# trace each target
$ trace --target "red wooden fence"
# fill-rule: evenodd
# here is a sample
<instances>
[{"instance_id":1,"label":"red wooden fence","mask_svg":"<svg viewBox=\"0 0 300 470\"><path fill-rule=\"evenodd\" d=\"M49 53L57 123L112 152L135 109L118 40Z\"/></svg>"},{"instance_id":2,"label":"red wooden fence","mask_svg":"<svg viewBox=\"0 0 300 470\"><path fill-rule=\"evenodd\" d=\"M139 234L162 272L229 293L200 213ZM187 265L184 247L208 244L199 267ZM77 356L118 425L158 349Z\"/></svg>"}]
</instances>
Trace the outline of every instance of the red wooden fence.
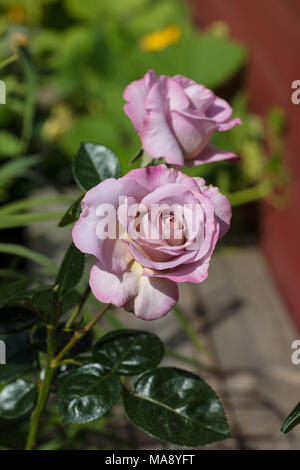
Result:
<instances>
[{"instance_id":1,"label":"red wooden fence","mask_svg":"<svg viewBox=\"0 0 300 470\"><path fill-rule=\"evenodd\" d=\"M290 175L289 199L284 210L277 210L264 203L262 207L262 225L261 243L275 277L293 317L300 329L300 105L292 104L291 99L292 90L291 85L294 80L300 80L300 0L192 0L195 10L195 17L199 27L206 27L213 22L222 20L229 24L233 37L245 43L251 53L246 75L246 85L250 95L250 105L254 111L263 114L272 106L277 105L284 110L288 120L288 128L285 140L285 159Z\"/></svg>"}]
</instances>

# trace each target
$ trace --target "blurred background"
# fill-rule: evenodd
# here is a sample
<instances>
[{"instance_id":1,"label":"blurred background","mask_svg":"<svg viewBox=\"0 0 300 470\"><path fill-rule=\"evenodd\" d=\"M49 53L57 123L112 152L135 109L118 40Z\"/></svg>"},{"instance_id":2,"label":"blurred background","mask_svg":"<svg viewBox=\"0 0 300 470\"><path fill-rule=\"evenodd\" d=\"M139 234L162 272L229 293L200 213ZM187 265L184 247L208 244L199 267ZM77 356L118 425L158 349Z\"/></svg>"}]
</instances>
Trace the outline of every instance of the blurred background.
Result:
<instances>
[{"instance_id":1,"label":"blurred background","mask_svg":"<svg viewBox=\"0 0 300 470\"><path fill-rule=\"evenodd\" d=\"M207 281L199 286L181 286L181 311L146 326L160 335L170 347L167 363L188 363L191 370L202 373L219 391L227 411L234 439L207 448L260 449L300 449L300 434L298 429L287 435L280 434L281 423L300 398L300 367L291 363L291 342L300 337L300 303L298 293L300 277L300 211L300 161L298 156L300 104L292 104L292 82L300 78L300 5L298 0L254 0L250 2L234 0L88 0L0 0L0 79L6 84L6 104L0 104L0 251L3 262L0 270L1 282L16 282L29 274L47 280L47 264L32 253L60 261L70 240L70 227L58 229L56 225L69 205L79 194L72 179L71 162L81 142L100 143L110 148L119 156L124 174L133 168L128 163L140 146L139 139L123 110L122 92L128 83L142 77L150 67L160 74L182 74L212 89L231 103L235 116L241 117L243 124L214 137L214 144L241 155L240 163L209 164L187 171L192 175L202 176L229 196L233 207L232 228L215 254ZM167 448L131 427L123 416L112 416L88 425L64 427L52 407L46 422L43 448L58 449L79 448ZM145 328L145 324L120 311L116 316L109 318L111 327L121 322L136 328ZM7 441L7 424L0 423L0 439ZM15 422L10 427L15 432Z\"/></svg>"}]
</instances>

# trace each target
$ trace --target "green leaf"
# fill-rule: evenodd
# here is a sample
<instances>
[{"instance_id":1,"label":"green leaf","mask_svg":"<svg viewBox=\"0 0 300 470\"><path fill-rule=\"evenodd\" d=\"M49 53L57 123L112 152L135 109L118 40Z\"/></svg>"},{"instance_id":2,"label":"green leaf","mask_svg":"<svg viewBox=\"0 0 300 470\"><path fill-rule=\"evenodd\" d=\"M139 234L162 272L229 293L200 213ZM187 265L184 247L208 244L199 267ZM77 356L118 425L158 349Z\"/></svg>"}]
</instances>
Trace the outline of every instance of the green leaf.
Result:
<instances>
[{"instance_id":1,"label":"green leaf","mask_svg":"<svg viewBox=\"0 0 300 470\"><path fill-rule=\"evenodd\" d=\"M107 334L98 341L94 347L93 354L94 360L100 364L105 369L113 371L120 375L129 376L137 375L158 365L164 356L164 346L160 339L155 334L140 330L126 329L122 329L111 332Z\"/></svg>"},{"instance_id":2,"label":"green leaf","mask_svg":"<svg viewBox=\"0 0 300 470\"><path fill-rule=\"evenodd\" d=\"M283 433L287 433L293 429L296 425L300 424L300 401L297 405L287 417L284 422L281 428L281 430Z\"/></svg>"},{"instance_id":3,"label":"green leaf","mask_svg":"<svg viewBox=\"0 0 300 470\"><path fill-rule=\"evenodd\" d=\"M5 306L0 309L0 334L13 333L22 331L30 328L39 321L39 318L30 310L22 306Z\"/></svg>"},{"instance_id":4,"label":"green leaf","mask_svg":"<svg viewBox=\"0 0 300 470\"><path fill-rule=\"evenodd\" d=\"M17 244L0 243L0 253L7 253L26 258L31 260L47 269L51 273L57 274L57 266L50 259L45 256L35 252L27 248ZM2 292L1 297L2 299Z\"/></svg>"},{"instance_id":5,"label":"green leaf","mask_svg":"<svg viewBox=\"0 0 300 470\"><path fill-rule=\"evenodd\" d=\"M32 156L26 156L26 158L17 158L9 161L1 166L0 173L0 197L2 197L8 187L12 184L15 179L21 176L24 177L28 176L28 169L33 166L37 164L40 160L39 158Z\"/></svg>"},{"instance_id":6,"label":"green leaf","mask_svg":"<svg viewBox=\"0 0 300 470\"><path fill-rule=\"evenodd\" d=\"M19 279L21 280L14 281L2 282L0 288L0 305L3 305L9 302L13 301L17 299L21 296L25 295L25 291L24 291L26 287L28 282L27 279Z\"/></svg>"},{"instance_id":7,"label":"green leaf","mask_svg":"<svg viewBox=\"0 0 300 470\"><path fill-rule=\"evenodd\" d=\"M83 197L83 195L82 195L74 202L73 202L57 225L60 227L63 227L73 223L78 220L81 212L81 201Z\"/></svg>"},{"instance_id":8,"label":"green leaf","mask_svg":"<svg viewBox=\"0 0 300 470\"><path fill-rule=\"evenodd\" d=\"M30 339L28 333L22 332L12 335L0 335L0 340L4 341L6 348L6 364L0 365L0 385L11 380L15 379L29 370L37 356L37 350L30 343Z\"/></svg>"},{"instance_id":9,"label":"green leaf","mask_svg":"<svg viewBox=\"0 0 300 470\"><path fill-rule=\"evenodd\" d=\"M196 446L203 445L228 438L230 436L224 411L216 394L204 380L189 372L176 368L164 367L149 371L142 375L135 384L133 393L123 389L123 399L126 412L129 418L137 427L150 434L163 440L177 445L190 446Z\"/></svg>"},{"instance_id":10,"label":"green leaf","mask_svg":"<svg viewBox=\"0 0 300 470\"><path fill-rule=\"evenodd\" d=\"M52 287L46 288L39 291L34 294L32 298L32 307L36 310L38 314L42 316L44 321L51 323L55 320L57 311L56 295Z\"/></svg>"},{"instance_id":11,"label":"green leaf","mask_svg":"<svg viewBox=\"0 0 300 470\"><path fill-rule=\"evenodd\" d=\"M36 212L20 214L7 215L3 215L0 220L0 229L5 229L18 227L27 226L34 223L39 223L45 221L61 219L62 213L61 211L59 212Z\"/></svg>"},{"instance_id":12,"label":"green leaf","mask_svg":"<svg viewBox=\"0 0 300 470\"><path fill-rule=\"evenodd\" d=\"M21 144L20 139L17 138L17 137L10 133L4 130L0 130L0 140L1 144L0 149L0 157L12 157L20 153L21 149Z\"/></svg>"},{"instance_id":13,"label":"green leaf","mask_svg":"<svg viewBox=\"0 0 300 470\"><path fill-rule=\"evenodd\" d=\"M22 211L26 209L32 208L36 209L37 207L44 206L48 206L53 204L57 204L71 202L70 195L59 194L57 195L51 195L27 197L27 198L17 200L9 203L0 208L0 212L1 216L4 215L11 214Z\"/></svg>"},{"instance_id":14,"label":"green leaf","mask_svg":"<svg viewBox=\"0 0 300 470\"><path fill-rule=\"evenodd\" d=\"M116 155L109 149L101 145L90 143L82 143L73 161L73 175L76 182L82 190L86 191L97 185L106 178L119 178L121 175L121 170L119 161Z\"/></svg>"},{"instance_id":15,"label":"green leaf","mask_svg":"<svg viewBox=\"0 0 300 470\"><path fill-rule=\"evenodd\" d=\"M59 286L59 293L60 295L64 294L72 289L77 285L80 280L83 273L85 260L85 256L82 252L77 249L73 243L72 243L67 251L65 256L56 279L56 282Z\"/></svg>"},{"instance_id":16,"label":"green leaf","mask_svg":"<svg viewBox=\"0 0 300 470\"><path fill-rule=\"evenodd\" d=\"M100 365L91 363L73 370L65 376L59 384L58 399L58 407L63 420L67 423L84 423L92 421L106 414L118 400L121 393L121 383L119 377L114 374L105 374Z\"/></svg>"},{"instance_id":17,"label":"green leaf","mask_svg":"<svg viewBox=\"0 0 300 470\"><path fill-rule=\"evenodd\" d=\"M33 408L35 401L37 393L35 384L31 382L22 379L18 379L4 387L0 393L0 418L9 419L15 419L25 415Z\"/></svg>"}]
</instances>

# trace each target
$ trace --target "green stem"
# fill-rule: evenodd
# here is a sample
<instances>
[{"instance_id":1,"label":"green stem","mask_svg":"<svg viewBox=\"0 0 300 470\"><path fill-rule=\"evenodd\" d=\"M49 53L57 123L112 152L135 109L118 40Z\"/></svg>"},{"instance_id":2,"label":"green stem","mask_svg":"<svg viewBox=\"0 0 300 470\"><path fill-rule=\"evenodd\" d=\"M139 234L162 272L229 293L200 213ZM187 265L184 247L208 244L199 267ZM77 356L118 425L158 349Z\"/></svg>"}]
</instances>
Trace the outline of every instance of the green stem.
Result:
<instances>
[{"instance_id":1,"label":"green stem","mask_svg":"<svg viewBox=\"0 0 300 470\"><path fill-rule=\"evenodd\" d=\"M88 285L85 290L78 305L77 306L68 320L65 326L66 329L69 329L77 317L80 313L85 303L89 296L90 292L90 286Z\"/></svg>"},{"instance_id":2,"label":"green stem","mask_svg":"<svg viewBox=\"0 0 300 470\"><path fill-rule=\"evenodd\" d=\"M143 149L142 148L138 150L135 155L131 158L130 163L131 164L132 164L138 160L138 159L142 157L143 153Z\"/></svg>"},{"instance_id":3,"label":"green stem","mask_svg":"<svg viewBox=\"0 0 300 470\"><path fill-rule=\"evenodd\" d=\"M31 138L32 132L35 109L35 104L37 84L37 80L36 73L33 66L28 49L25 47L19 47L20 58L23 66L24 74L27 87L25 107L23 115L22 144L22 150L24 154L28 147Z\"/></svg>"},{"instance_id":4,"label":"green stem","mask_svg":"<svg viewBox=\"0 0 300 470\"><path fill-rule=\"evenodd\" d=\"M207 355L205 356L210 357L210 354L205 346L200 340L197 334L192 327L189 322L176 305L174 308L173 306L173 311L175 315L178 322L192 343L201 353Z\"/></svg>"},{"instance_id":5,"label":"green stem","mask_svg":"<svg viewBox=\"0 0 300 470\"><path fill-rule=\"evenodd\" d=\"M11 63L17 60L18 59L18 55L16 54L13 55L7 58L0 63L0 70L4 68Z\"/></svg>"},{"instance_id":6,"label":"green stem","mask_svg":"<svg viewBox=\"0 0 300 470\"><path fill-rule=\"evenodd\" d=\"M272 190L272 185L268 182L263 182L253 187L232 193L227 194L228 199L229 199L232 206L237 206L252 202L264 198L270 194Z\"/></svg>"},{"instance_id":7,"label":"green stem","mask_svg":"<svg viewBox=\"0 0 300 470\"><path fill-rule=\"evenodd\" d=\"M80 330L74 332L74 334L72 338L71 339L52 361L51 366L52 368L56 368L59 364L68 351L91 329L103 315L110 307L112 305L108 304L104 304L102 308L100 310L86 326Z\"/></svg>"},{"instance_id":8,"label":"green stem","mask_svg":"<svg viewBox=\"0 0 300 470\"><path fill-rule=\"evenodd\" d=\"M194 359L181 354L177 352L170 348L165 348L166 355L175 359L179 361L193 366L200 370L215 373L216 371L214 368L207 365L203 364L198 361Z\"/></svg>"},{"instance_id":9,"label":"green stem","mask_svg":"<svg viewBox=\"0 0 300 470\"><path fill-rule=\"evenodd\" d=\"M54 370L51 366L51 362L53 357L53 346L55 331L54 327L48 324L47 329L47 363L44 377L41 384L39 392L36 406L31 414L29 431L26 444L25 450L32 450L35 445L36 440L36 436L40 421L41 416L44 410L49 394L54 372Z\"/></svg>"}]
</instances>

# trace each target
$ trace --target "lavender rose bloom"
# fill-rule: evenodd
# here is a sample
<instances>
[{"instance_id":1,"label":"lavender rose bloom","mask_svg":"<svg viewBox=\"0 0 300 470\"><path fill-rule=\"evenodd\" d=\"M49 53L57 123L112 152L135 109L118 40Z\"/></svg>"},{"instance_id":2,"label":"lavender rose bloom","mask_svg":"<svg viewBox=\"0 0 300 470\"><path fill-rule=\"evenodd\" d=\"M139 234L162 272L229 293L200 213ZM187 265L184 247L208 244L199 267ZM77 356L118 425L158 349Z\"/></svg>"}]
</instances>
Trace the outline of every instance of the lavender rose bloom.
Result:
<instances>
[{"instance_id":1,"label":"lavender rose bloom","mask_svg":"<svg viewBox=\"0 0 300 470\"><path fill-rule=\"evenodd\" d=\"M237 118L231 120L232 109L226 101L218 97L210 90L181 75L170 77L162 75L158 77L154 71L150 69L142 79L133 82L127 86L124 92L124 98L127 102L124 106L124 110L133 123L135 128L141 139L143 148L153 159L164 157L167 163L183 168L185 164L189 166L224 160L235 160L239 157L231 152L217 149L209 140L216 131L225 131L242 122Z\"/></svg>"},{"instance_id":2,"label":"lavender rose bloom","mask_svg":"<svg viewBox=\"0 0 300 470\"><path fill-rule=\"evenodd\" d=\"M177 283L184 282L199 283L206 279L211 256L217 241L228 230L231 217L231 207L228 199L212 186L206 186L203 178L192 178L175 169L170 169L164 165L133 170L120 179L107 179L87 192L82 201L82 214L73 229L73 240L78 249L97 258L97 263L92 267L90 275L90 285L94 294L100 301L114 304L133 312L137 317L147 320L152 320L162 317L174 306L178 299ZM105 210L115 214L117 228L113 237L107 237L107 223L103 224Z\"/></svg>"}]
</instances>

